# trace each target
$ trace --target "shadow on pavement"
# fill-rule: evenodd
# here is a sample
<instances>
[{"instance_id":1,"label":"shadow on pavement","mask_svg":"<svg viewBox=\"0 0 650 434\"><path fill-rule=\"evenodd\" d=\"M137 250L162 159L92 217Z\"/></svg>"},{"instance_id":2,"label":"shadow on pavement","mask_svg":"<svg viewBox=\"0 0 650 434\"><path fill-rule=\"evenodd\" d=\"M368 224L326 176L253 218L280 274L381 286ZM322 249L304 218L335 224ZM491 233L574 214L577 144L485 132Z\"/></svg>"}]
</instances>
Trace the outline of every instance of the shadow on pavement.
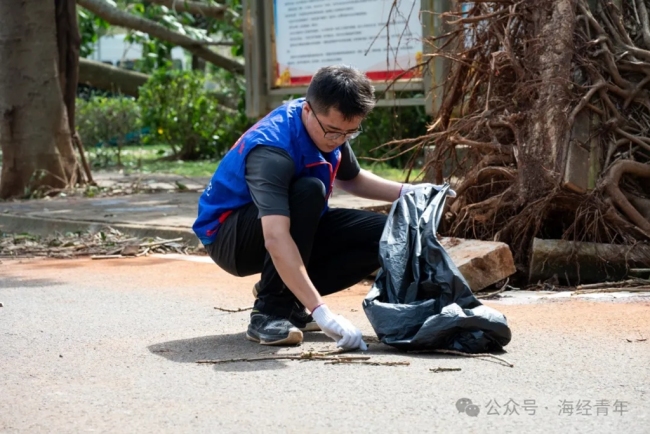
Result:
<instances>
[{"instance_id":1,"label":"shadow on pavement","mask_svg":"<svg viewBox=\"0 0 650 434\"><path fill-rule=\"evenodd\" d=\"M262 346L256 343L246 340L244 332L234 334L216 335L165 342L149 346L148 350L171 361L182 363L195 363L200 360L220 360L254 358L276 355L280 350L284 353L288 352L300 354L300 347L282 347ZM239 372L280 369L288 368L285 360L265 360L254 362L240 361L213 365L215 370L226 372Z\"/></svg>"},{"instance_id":2,"label":"shadow on pavement","mask_svg":"<svg viewBox=\"0 0 650 434\"><path fill-rule=\"evenodd\" d=\"M60 285L63 283L54 280L48 279L30 278L26 277L4 276L0 276L0 288L5 289L28 288L37 288L55 286Z\"/></svg>"}]
</instances>

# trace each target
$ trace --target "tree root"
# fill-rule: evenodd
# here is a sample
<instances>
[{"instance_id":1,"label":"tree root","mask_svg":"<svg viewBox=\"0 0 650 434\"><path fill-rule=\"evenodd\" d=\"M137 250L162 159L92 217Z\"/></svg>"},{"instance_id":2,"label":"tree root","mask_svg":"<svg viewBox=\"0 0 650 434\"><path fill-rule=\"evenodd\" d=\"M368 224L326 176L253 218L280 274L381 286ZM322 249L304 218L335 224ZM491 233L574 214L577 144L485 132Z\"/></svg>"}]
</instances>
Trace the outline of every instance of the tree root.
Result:
<instances>
[{"instance_id":1,"label":"tree root","mask_svg":"<svg viewBox=\"0 0 650 434\"><path fill-rule=\"evenodd\" d=\"M650 222L641 215L637 209L633 207L625 196L621 191L619 185L621 178L624 174L629 174L644 177L650 177L650 166L646 164L633 161L626 161L620 160L613 164L605 178L603 184L604 188L608 195L612 200L630 220L641 229L646 232L650 232Z\"/></svg>"}]
</instances>

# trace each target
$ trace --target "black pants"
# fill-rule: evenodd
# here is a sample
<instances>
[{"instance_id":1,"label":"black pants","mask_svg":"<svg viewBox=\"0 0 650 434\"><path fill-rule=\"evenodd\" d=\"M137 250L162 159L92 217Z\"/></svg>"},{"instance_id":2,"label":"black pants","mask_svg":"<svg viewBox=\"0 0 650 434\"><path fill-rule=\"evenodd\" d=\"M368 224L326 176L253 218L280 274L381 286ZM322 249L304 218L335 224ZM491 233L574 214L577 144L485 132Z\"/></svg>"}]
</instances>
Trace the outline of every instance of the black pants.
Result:
<instances>
[{"instance_id":1,"label":"black pants","mask_svg":"<svg viewBox=\"0 0 650 434\"><path fill-rule=\"evenodd\" d=\"M292 184L290 191L290 233L297 246L310 278L321 295L327 295L349 287L357 283L379 267L378 256L379 241L386 221L386 215L367 211L351 209L331 209L321 216L325 201L325 188L320 180L313 178L301 178ZM213 261L230 274L244 276L261 273L260 289L254 308L266 314L287 317L299 302L290 290L284 285L265 247L262 227L255 204L251 203L232 213L220 228L215 241L206 247Z\"/></svg>"}]
</instances>

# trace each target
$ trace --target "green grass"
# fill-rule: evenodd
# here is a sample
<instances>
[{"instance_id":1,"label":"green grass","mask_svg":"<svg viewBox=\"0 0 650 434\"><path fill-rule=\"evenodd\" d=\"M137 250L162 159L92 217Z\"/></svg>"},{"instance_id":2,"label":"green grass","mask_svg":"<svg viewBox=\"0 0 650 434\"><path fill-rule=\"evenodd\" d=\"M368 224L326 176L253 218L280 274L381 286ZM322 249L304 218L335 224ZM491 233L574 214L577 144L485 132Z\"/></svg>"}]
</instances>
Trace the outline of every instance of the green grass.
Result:
<instances>
[{"instance_id":1,"label":"green grass","mask_svg":"<svg viewBox=\"0 0 650 434\"><path fill-rule=\"evenodd\" d=\"M123 147L120 156L122 167L117 166L117 148L99 149L92 149L88 151L88 158L94 170L102 170L111 171L120 169L132 173L144 173L173 174L191 177L210 177L216 169L219 162L215 160L183 161L159 161L160 158L170 154L170 148L166 145L151 145L149 146L129 146ZM384 163L371 163L361 160L360 163L361 167L377 175L390 180L401 182L405 180L407 170L391 167ZM411 180L418 174L415 170L411 176Z\"/></svg>"},{"instance_id":2,"label":"green grass","mask_svg":"<svg viewBox=\"0 0 650 434\"><path fill-rule=\"evenodd\" d=\"M101 170L112 171L121 169L133 173L144 173L173 174L191 177L208 177L212 175L218 165L218 160L180 161L160 161L160 158L171 154L169 145L151 145L149 146L127 146L122 148L120 155L121 167L117 165L117 148L93 149L88 151L88 157L93 170Z\"/></svg>"}]
</instances>

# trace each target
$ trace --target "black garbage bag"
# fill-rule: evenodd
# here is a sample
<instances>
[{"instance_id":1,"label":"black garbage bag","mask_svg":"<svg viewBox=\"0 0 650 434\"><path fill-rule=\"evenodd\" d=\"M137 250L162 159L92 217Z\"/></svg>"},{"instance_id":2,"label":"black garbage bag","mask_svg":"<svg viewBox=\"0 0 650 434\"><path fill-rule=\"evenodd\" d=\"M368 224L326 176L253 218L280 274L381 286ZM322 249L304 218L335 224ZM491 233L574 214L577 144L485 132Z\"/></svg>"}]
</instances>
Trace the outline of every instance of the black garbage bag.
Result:
<instances>
[{"instance_id":1,"label":"black garbage bag","mask_svg":"<svg viewBox=\"0 0 650 434\"><path fill-rule=\"evenodd\" d=\"M379 339L384 343L402 350L421 350L446 349L472 353L499 350L510 342L511 334L506 317L496 310L482 304L473 294L466 281L436 237L436 232L442 212L449 185L445 184L440 191L432 187L421 187L397 200L392 206L380 242L380 260L381 268L371 289L363 302L363 308Z\"/></svg>"}]
</instances>

